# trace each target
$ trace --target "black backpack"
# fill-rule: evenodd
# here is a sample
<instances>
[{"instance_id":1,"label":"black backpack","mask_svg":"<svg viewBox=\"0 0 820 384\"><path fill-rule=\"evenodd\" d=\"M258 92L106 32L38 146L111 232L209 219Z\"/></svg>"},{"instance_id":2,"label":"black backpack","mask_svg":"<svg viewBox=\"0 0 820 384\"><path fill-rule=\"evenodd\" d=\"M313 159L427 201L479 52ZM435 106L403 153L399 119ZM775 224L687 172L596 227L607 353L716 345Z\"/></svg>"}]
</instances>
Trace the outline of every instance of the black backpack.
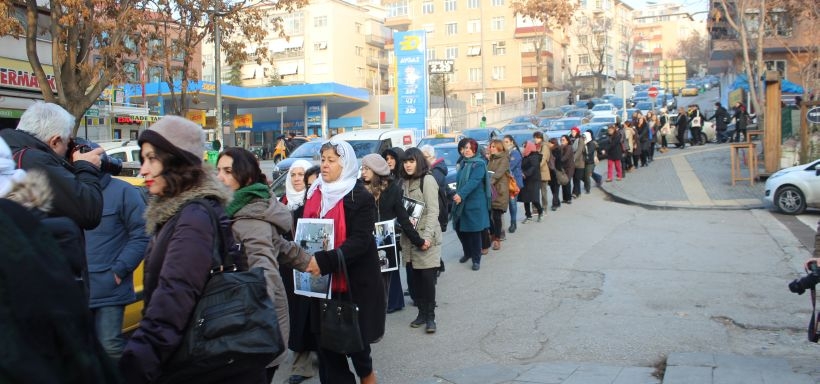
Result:
<instances>
[{"instance_id":1,"label":"black backpack","mask_svg":"<svg viewBox=\"0 0 820 384\"><path fill-rule=\"evenodd\" d=\"M446 183L445 185L439 185L438 190L438 202L439 212L438 219L442 232L446 232L449 219L450 210L450 206L446 189L447 189ZM423 193L424 180L422 178L420 185L421 192ZM426 174L432 176L432 170Z\"/></svg>"}]
</instances>

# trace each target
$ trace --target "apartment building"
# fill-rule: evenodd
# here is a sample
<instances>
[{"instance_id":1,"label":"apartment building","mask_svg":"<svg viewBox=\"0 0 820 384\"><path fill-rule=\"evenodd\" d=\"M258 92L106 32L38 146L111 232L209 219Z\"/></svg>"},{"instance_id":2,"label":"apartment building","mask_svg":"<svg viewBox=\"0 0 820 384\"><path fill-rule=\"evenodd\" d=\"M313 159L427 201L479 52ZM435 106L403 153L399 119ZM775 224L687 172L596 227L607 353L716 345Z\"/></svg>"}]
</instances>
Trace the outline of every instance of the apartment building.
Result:
<instances>
[{"instance_id":1,"label":"apartment building","mask_svg":"<svg viewBox=\"0 0 820 384\"><path fill-rule=\"evenodd\" d=\"M270 11L270 18L280 18L285 38L271 32L262 44L269 49L269 57L257 63L257 56L231 67L222 54L222 82L248 87L333 82L353 87L371 90L371 94L386 94L388 90L388 64L384 41L390 39L391 31L383 26L384 11L379 5L364 3L359 5L340 0L315 0L305 7L290 13ZM203 45L203 81L214 82L214 46L210 43ZM248 46L248 52L256 52L257 46ZM271 23L269 29L274 30Z\"/></svg>"},{"instance_id":2,"label":"apartment building","mask_svg":"<svg viewBox=\"0 0 820 384\"><path fill-rule=\"evenodd\" d=\"M706 32L705 22L694 20L690 13L683 9L683 5L676 3L661 3L659 4L651 4L636 10L633 14L633 23L632 44L634 49L632 57L634 71L632 76L635 82L657 81L660 77L659 64L661 60L679 59L678 53L679 41L689 38L695 32L704 37Z\"/></svg>"},{"instance_id":3,"label":"apartment building","mask_svg":"<svg viewBox=\"0 0 820 384\"><path fill-rule=\"evenodd\" d=\"M543 39L545 50L542 54L542 64L548 68L543 90L562 89L560 70L560 43L555 43L555 34L529 22L515 17L511 8L510 0L399 0L384 4L388 14L384 25L396 31L426 30L426 55L428 60L443 59L454 59L454 73L447 76L448 98L453 98L466 102L468 112L479 112L502 105L536 98L537 76L533 39Z\"/></svg>"},{"instance_id":4,"label":"apartment building","mask_svg":"<svg viewBox=\"0 0 820 384\"><path fill-rule=\"evenodd\" d=\"M633 28L632 17L633 8L620 0L579 0L579 7L572 25L569 29L569 46L567 56L563 66L575 95L582 97L596 96L613 92L615 80L631 78L632 32Z\"/></svg>"}]
</instances>

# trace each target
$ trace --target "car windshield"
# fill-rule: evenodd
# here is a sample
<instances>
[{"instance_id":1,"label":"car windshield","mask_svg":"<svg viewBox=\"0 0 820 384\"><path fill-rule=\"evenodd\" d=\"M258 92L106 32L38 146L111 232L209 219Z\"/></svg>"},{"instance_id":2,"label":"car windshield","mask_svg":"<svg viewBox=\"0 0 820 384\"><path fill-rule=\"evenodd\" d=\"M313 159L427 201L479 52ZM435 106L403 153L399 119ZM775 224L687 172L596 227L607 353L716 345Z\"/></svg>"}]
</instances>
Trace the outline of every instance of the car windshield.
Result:
<instances>
[{"instance_id":1,"label":"car windshield","mask_svg":"<svg viewBox=\"0 0 820 384\"><path fill-rule=\"evenodd\" d=\"M458 150L456 146L448 146L446 147L436 147L435 149L437 157L444 159L445 164L449 167L455 166L458 159L460 155L459 156Z\"/></svg>"},{"instance_id":2,"label":"car windshield","mask_svg":"<svg viewBox=\"0 0 820 384\"><path fill-rule=\"evenodd\" d=\"M576 119L571 119L567 120L559 120L553 121L550 127L550 130L568 130L575 126L580 125L580 120Z\"/></svg>"},{"instance_id":3,"label":"car windshield","mask_svg":"<svg viewBox=\"0 0 820 384\"><path fill-rule=\"evenodd\" d=\"M436 137L432 138L425 138L419 141L418 145L416 146L421 147L424 145L430 145L434 146L440 144L450 143L454 142L454 138L448 137Z\"/></svg>"},{"instance_id":4,"label":"car windshield","mask_svg":"<svg viewBox=\"0 0 820 384\"><path fill-rule=\"evenodd\" d=\"M353 148L356 155L356 158L360 159L369 154L375 153L378 154L379 152L381 141L377 140L346 140Z\"/></svg>"},{"instance_id":5,"label":"car windshield","mask_svg":"<svg viewBox=\"0 0 820 384\"><path fill-rule=\"evenodd\" d=\"M298 158L312 158L316 155L318 155L322 144L321 140L307 142L301 145L294 150L289 157Z\"/></svg>"},{"instance_id":6,"label":"car windshield","mask_svg":"<svg viewBox=\"0 0 820 384\"><path fill-rule=\"evenodd\" d=\"M563 116L563 110L562 112L560 108L546 108L548 109L544 109L537 114L540 116Z\"/></svg>"},{"instance_id":7,"label":"car windshield","mask_svg":"<svg viewBox=\"0 0 820 384\"><path fill-rule=\"evenodd\" d=\"M599 105L595 105L592 110L595 111L611 111L613 107L611 104L597 104Z\"/></svg>"}]
</instances>

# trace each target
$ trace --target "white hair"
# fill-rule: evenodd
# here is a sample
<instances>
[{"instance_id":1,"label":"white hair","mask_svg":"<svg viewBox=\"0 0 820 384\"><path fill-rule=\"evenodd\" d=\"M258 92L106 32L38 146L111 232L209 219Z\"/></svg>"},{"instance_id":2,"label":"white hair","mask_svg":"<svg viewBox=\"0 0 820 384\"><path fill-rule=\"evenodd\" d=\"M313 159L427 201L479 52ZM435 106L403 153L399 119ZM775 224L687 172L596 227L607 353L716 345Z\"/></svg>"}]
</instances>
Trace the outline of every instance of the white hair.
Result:
<instances>
[{"instance_id":1,"label":"white hair","mask_svg":"<svg viewBox=\"0 0 820 384\"><path fill-rule=\"evenodd\" d=\"M435 158L435 150L433 146L428 144L427 144L425 145L424 145L419 148L422 153L423 153L425 157L428 157Z\"/></svg>"},{"instance_id":2,"label":"white hair","mask_svg":"<svg viewBox=\"0 0 820 384\"><path fill-rule=\"evenodd\" d=\"M71 114L62 107L54 103L36 102L29 107L22 115L18 124L17 129L30 133L43 142L47 142L53 137L58 136L66 141L70 138L75 119Z\"/></svg>"}]
</instances>

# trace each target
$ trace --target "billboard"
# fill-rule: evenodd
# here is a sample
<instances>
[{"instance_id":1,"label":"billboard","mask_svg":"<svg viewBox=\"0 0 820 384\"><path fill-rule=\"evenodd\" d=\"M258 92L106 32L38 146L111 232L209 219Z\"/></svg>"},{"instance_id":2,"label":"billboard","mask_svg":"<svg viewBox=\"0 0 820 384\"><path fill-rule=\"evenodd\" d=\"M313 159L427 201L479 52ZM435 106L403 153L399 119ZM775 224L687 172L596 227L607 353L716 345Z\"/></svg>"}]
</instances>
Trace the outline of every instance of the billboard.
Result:
<instances>
[{"instance_id":1,"label":"billboard","mask_svg":"<svg viewBox=\"0 0 820 384\"><path fill-rule=\"evenodd\" d=\"M425 123L428 111L428 104L426 50L426 33L423 29L414 31L398 32L394 34L397 77L397 110L396 127L416 130L418 136L422 136L426 131Z\"/></svg>"}]
</instances>

